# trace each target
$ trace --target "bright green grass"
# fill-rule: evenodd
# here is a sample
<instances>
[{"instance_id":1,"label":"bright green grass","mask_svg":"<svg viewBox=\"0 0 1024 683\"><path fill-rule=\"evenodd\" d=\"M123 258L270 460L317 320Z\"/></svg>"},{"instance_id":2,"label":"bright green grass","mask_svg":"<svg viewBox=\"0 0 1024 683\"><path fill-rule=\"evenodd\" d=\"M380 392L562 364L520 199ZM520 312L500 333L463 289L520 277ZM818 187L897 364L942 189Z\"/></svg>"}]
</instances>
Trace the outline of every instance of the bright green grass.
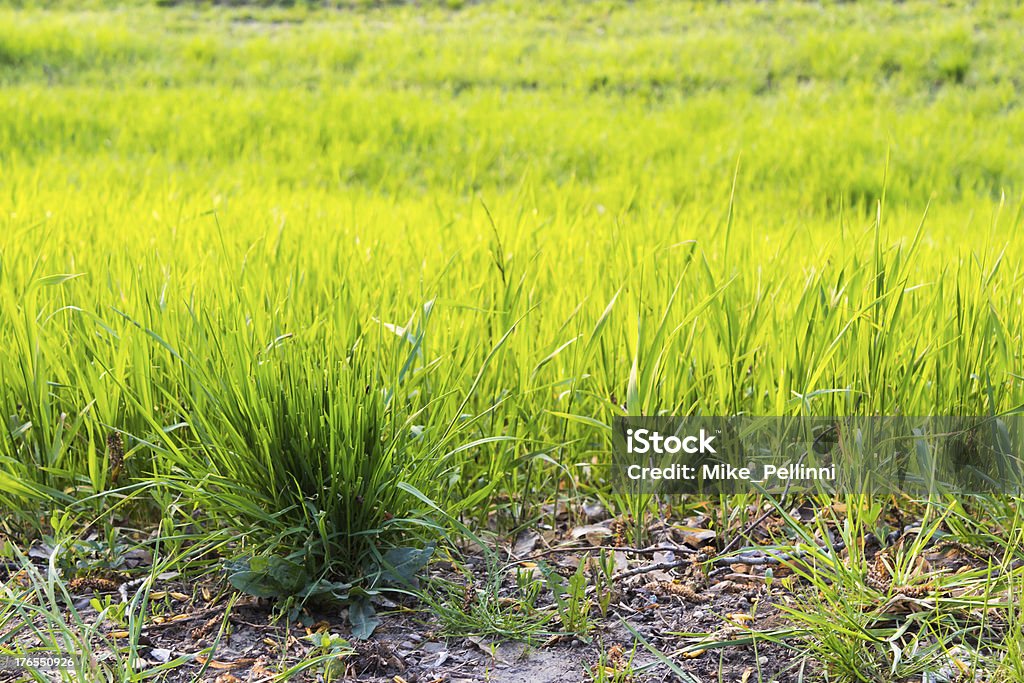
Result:
<instances>
[{"instance_id":1,"label":"bright green grass","mask_svg":"<svg viewBox=\"0 0 1024 683\"><path fill-rule=\"evenodd\" d=\"M142 509L200 508L255 546L304 551L313 567L352 568L372 549L368 538L413 525L422 502L409 488L481 525L497 510L501 529L528 518L568 480L602 493L610 417L623 413L978 413L1021 406L1023 160L1013 142L1024 138L1022 11L1004 2L937 8L930 3L804 4L522 3L483 3L460 10L402 7L334 11L172 8L0 10L0 407L11 436L0 441L0 504L11 527L39 524L34 511L126 484L160 482L138 496ZM127 433L127 476L111 484L103 440L112 429Z\"/></svg>"}]
</instances>

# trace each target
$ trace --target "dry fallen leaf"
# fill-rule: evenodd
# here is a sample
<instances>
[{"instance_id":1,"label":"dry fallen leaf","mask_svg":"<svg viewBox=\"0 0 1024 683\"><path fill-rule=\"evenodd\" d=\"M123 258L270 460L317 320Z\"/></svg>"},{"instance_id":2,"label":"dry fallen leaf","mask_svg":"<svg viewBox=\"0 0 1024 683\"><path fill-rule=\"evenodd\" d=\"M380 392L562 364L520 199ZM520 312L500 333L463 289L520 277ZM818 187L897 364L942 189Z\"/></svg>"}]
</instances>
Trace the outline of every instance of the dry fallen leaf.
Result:
<instances>
[{"instance_id":1,"label":"dry fallen leaf","mask_svg":"<svg viewBox=\"0 0 1024 683\"><path fill-rule=\"evenodd\" d=\"M681 539L687 545L694 548L700 548L715 539L717 533L713 530L681 525L675 525L671 528Z\"/></svg>"},{"instance_id":2,"label":"dry fallen leaf","mask_svg":"<svg viewBox=\"0 0 1024 683\"><path fill-rule=\"evenodd\" d=\"M274 671L266 667L266 661L264 657L259 657L254 663L251 669L251 675L256 678L271 678L277 675Z\"/></svg>"},{"instance_id":3,"label":"dry fallen leaf","mask_svg":"<svg viewBox=\"0 0 1024 683\"><path fill-rule=\"evenodd\" d=\"M203 655L197 655L195 660L201 664L209 666L209 668L220 670L232 669L251 664L257 661L253 658L244 658L229 662L216 660L212 660Z\"/></svg>"},{"instance_id":4,"label":"dry fallen leaf","mask_svg":"<svg viewBox=\"0 0 1024 683\"><path fill-rule=\"evenodd\" d=\"M533 552L540 540L540 535L533 531L527 530L519 534L512 549L512 553L513 557L521 559Z\"/></svg>"},{"instance_id":5,"label":"dry fallen leaf","mask_svg":"<svg viewBox=\"0 0 1024 683\"><path fill-rule=\"evenodd\" d=\"M608 527L598 524L591 525L587 525L575 527L570 533L571 538L575 540L585 537L588 542L592 545L601 545L603 539L613 534Z\"/></svg>"}]
</instances>

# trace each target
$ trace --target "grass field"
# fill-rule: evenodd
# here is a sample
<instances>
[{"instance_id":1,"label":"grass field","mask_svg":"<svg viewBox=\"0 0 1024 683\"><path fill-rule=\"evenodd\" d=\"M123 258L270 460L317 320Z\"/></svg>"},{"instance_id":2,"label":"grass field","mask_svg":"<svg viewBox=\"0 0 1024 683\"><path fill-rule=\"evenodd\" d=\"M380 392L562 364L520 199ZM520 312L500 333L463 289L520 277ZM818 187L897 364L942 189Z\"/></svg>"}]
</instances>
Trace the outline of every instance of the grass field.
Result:
<instances>
[{"instance_id":1,"label":"grass field","mask_svg":"<svg viewBox=\"0 0 1024 683\"><path fill-rule=\"evenodd\" d=\"M1024 10L1017 3L783 3L507 2L297 7L50 3L0 7L0 406L7 433L0 443L0 557L29 573L33 602L7 582L0 606L0 653L22 652L25 632L78 653L69 680L172 675L173 667L135 671L130 653L91 659L86 627L61 616L61 585L97 566L121 570L123 553L142 547L155 558L145 572L205 576L243 565L231 581L292 604L328 592L361 614L399 561L419 570L430 542L457 564L467 538L493 548L534 528L573 528L586 501L632 522L624 544L646 545L664 501L615 495L605 473L616 415L986 415L1024 406L1023 108ZM809 659L827 680L941 680L937 661L966 662L962 680L1023 680L1024 652L1014 600L1023 577L1014 498L963 502L849 500L830 522L851 548L843 558L825 552L793 604L794 661ZM858 601L871 592L855 540L883 528L889 507L913 511L925 528L996 550L988 567L948 577L985 590L941 596L906 622L884 623ZM722 552L766 502L739 494L711 501L673 500L677 518L707 510ZM790 547L808 550L817 538L778 506ZM39 568L23 552L41 542L65 549ZM580 631L559 607L539 631ZM908 570L927 544L924 532L893 572ZM466 632L502 633L462 615ZM453 621L452 606L433 592L434 609ZM306 673L339 654L325 646Z\"/></svg>"}]
</instances>

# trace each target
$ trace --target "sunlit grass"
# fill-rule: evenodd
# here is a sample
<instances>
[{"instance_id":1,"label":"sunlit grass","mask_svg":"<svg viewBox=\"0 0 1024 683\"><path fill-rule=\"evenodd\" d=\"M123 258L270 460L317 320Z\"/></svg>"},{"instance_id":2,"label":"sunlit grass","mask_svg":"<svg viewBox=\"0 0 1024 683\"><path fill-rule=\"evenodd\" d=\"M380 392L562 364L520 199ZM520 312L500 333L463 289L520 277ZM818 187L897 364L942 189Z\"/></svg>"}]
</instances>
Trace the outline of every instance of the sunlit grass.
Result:
<instances>
[{"instance_id":1,"label":"sunlit grass","mask_svg":"<svg viewBox=\"0 0 1024 683\"><path fill-rule=\"evenodd\" d=\"M567 4L478 3L456 11L433 6L343 10L176 8L0 10L0 402L6 433L0 444L0 531L22 538L40 534L55 504L96 514L131 487L134 516L152 523L168 515L167 501L234 535L235 550L300 557L314 575L358 576L389 545L436 537L452 518L502 535L538 518L542 504L583 491L620 512L639 505L610 495L605 477L611 417L621 414L988 414L1022 406L1023 244L1019 238L1024 162L1012 143L1024 134L1019 100L1021 11L996 2L938 9L924 3L817 5L601 3ZM126 464L115 480L105 444L114 431L123 434Z\"/></svg>"}]
</instances>

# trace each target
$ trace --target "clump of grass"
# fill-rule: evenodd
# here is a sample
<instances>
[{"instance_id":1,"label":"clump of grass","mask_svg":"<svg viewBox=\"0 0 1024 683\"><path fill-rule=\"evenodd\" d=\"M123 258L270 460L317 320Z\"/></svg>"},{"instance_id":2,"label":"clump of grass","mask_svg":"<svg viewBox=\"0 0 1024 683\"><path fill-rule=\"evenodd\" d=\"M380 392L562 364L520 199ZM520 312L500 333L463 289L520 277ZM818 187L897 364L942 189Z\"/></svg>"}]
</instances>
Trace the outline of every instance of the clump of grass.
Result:
<instances>
[{"instance_id":1,"label":"clump of grass","mask_svg":"<svg viewBox=\"0 0 1024 683\"><path fill-rule=\"evenodd\" d=\"M239 536L240 542L255 552L300 553L314 567L357 568L377 538L400 525L409 509L408 497L393 485L402 480L421 487L435 473L409 452L410 426L393 408L385 405L381 390L365 383L372 376L342 359L298 360L293 354L279 354L242 371L248 375L213 385L216 392L203 411L190 414L200 444L172 461L172 479L210 519L228 524Z\"/></svg>"},{"instance_id":2,"label":"clump of grass","mask_svg":"<svg viewBox=\"0 0 1024 683\"><path fill-rule=\"evenodd\" d=\"M820 669L831 680L853 682L902 680L912 677L965 675L986 669L986 653L1015 647L1016 636L1004 626L1015 618L1013 593L1022 576L1019 564L1012 561L1021 551L1018 539L1008 535L998 538L984 532L985 524L1000 518L980 519L970 516L954 501L925 501L922 523L910 536L903 536L897 546L877 551L886 555L883 583L871 578L871 565L882 567L877 558L871 563L864 556L865 543L875 527L879 506L863 496L851 496L844 503L845 515L824 514L808 527L804 523L786 516L787 525L799 540L796 545L802 553L799 559L786 562L801 582L792 599L778 605L791 623L785 638L760 635L792 648L797 657ZM993 555L988 565L966 571L937 570L934 574L921 575L919 566L925 549L940 537L948 541L955 539L985 540L984 548Z\"/></svg>"}]
</instances>

